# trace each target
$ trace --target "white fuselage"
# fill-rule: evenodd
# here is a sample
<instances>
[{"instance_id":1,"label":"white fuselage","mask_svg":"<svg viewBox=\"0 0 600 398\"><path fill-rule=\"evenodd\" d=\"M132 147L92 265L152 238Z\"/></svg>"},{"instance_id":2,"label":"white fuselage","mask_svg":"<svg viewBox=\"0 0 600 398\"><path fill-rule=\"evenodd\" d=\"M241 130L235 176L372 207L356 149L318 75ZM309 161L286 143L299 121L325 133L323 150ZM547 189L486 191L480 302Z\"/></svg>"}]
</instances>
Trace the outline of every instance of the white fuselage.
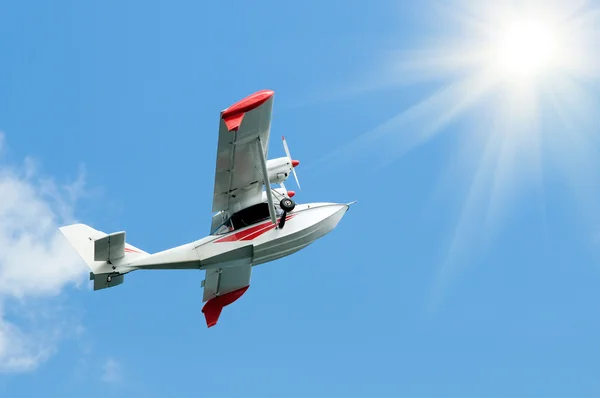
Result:
<instances>
[{"instance_id":1,"label":"white fuselage","mask_svg":"<svg viewBox=\"0 0 600 398\"><path fill-rule=\"evenodd\" d=\"M247 227L238 229L221 235L211 235L199 240L126 263L117 265L115 271L123 274L138 269L200 269L219 268L247 264L256 265L275 260L293 253L307 246L328 233L334 229L348 209L350 205L333 203L311 203L296 205L295 209L287 214L285 226L281 230L268 219Z\"/></svg>"}]
</instances>

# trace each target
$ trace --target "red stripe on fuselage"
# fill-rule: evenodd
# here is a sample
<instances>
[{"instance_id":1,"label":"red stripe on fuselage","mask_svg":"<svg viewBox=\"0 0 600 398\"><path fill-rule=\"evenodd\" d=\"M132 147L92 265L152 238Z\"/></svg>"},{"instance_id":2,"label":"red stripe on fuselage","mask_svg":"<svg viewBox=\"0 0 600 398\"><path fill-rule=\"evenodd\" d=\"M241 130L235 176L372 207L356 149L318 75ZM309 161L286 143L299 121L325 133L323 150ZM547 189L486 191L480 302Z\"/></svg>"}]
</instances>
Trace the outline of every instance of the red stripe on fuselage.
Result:
<instances>
[{"instance_id":1,"label":"red stripe on fuselage","mask_svg":"<svg viewBox=\"0 0 600 398\"><path fill-rule=\"evenodd\" d=\"M276 226L277 225L271 223L271 224L257 231L247 235L239 239L245 241L249 240L253 240L255 238L260 236L268 231L273 230Z\"/></svg>"},{"instance_id":2,"label":"red stripe on fuselage","mask_svg":"<svg viewBox=\"0 0 600 398\"><path fill-rule=\"evenodd\" d=\"M271 223L269 225L264 228L260 230L245 236L239 240L252 240L260 236L266 232L276 228L276 225L275 225ZM286 217L286 221L294 217L294 215L289 215L287 216ZM278 223L279 221L281 219L278 219Z\"/></svg>"},{"instance_id":3,"label":"red stripe on fuselage","mask_svg":"<svg viewBox=\"0 0 600 398\"><path fill-rule=\"evenodd\" d=\"M260 236L266 232L275 228L276 226L270 221L265 222L244 230L237 232L214 241L214 243L229 242L244 240L252 240ZM294 217L294 215L289 215L286 217L286 221ZM279 219L276 220L279 222Z\"/></svg>"},{"instance_id":4,"label":"red stripe on fuselage","mask_svg":"<svg viewBox=\"0 0 600 398\"><path fill-rule=\"evenodd\" d=\"M248 235L268 226L268 225L273 223L270 221L263 223L238 232L232 234L224 237L216 241L217 242L228 242L237 241Z\"/></svg>"}]
</instances>

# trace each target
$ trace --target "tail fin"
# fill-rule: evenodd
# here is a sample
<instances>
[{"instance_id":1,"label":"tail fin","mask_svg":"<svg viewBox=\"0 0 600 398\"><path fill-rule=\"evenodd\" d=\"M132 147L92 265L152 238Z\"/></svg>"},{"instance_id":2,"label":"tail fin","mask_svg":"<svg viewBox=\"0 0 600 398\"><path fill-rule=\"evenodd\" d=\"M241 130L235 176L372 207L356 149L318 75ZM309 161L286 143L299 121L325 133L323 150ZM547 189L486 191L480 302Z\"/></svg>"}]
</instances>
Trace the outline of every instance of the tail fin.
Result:
<instances>
[{"instance_id":1,"label":"tail fin","mask_svg":"<svg viewBox=\"0 0 600 398\"><path fill-rule=\"evenodd\" d=\"M94 290L102 289L119 285L123 282L124 275L119 273L116 269L115 264L119 263L121 258L132 256L147 255L149 254L129 244L125 243L125 232L117 232L110 235L84 224L74 224L58 228L84 261L90 269L90 280L94 280Z\"/></svg>"}]
</instances>

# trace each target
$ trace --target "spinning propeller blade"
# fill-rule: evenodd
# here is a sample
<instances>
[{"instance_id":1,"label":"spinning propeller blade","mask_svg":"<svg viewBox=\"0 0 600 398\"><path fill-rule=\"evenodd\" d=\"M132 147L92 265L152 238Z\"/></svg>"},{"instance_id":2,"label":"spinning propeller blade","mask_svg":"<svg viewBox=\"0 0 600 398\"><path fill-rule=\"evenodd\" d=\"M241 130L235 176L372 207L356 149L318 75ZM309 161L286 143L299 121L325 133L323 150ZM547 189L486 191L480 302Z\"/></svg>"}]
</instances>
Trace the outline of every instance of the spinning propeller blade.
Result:
<instances>
[{"instance_id":1,"label":"spinning propeller blade","mask_svg":"<svg viewBox=\"0 0 600 398\"><path fill-rule=\"evenodd\" d=\"M297 160L293 160L290 154L288 146L284 136L282 136L282 138L284 149L288 158L292 164L292 170L298 187L301 191L301 189L297 175L295 169L295 167L299 165L300 162Z\"/></svg>"}]
</instances>

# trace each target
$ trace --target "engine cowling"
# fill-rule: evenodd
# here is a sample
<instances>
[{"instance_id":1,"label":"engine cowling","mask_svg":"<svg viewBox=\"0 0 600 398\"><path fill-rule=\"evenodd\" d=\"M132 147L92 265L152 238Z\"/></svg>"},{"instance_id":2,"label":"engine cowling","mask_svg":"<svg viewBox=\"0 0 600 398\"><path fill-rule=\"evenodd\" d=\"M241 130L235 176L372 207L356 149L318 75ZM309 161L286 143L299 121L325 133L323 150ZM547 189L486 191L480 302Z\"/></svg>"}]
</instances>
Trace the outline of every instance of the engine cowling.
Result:
<instances>
[{"instance_id":1,"label":"engine cowling","mask_svg":"<svg viewBox=\"0 0 600 398\"><path fill-rule=\"evenodd\" d=\"M284 182L289 176L292 170L293 165L289 158L285 157L278 158L267 160L267 169L270 183L277 184Z\"/></svg>"}]
</instances>

